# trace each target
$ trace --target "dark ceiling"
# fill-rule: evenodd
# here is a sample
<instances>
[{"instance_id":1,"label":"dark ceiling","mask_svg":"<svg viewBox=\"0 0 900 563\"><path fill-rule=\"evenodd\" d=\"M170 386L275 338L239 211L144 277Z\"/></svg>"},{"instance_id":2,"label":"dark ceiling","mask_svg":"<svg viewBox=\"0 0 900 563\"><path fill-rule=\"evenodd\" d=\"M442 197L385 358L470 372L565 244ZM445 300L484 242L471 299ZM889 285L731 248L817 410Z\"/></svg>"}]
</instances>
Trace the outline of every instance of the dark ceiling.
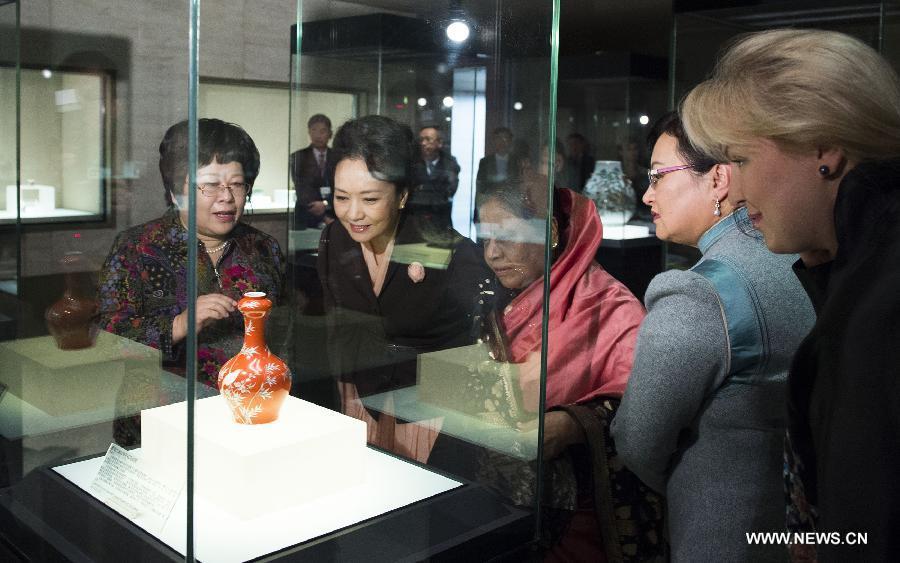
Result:
<instances>
[{"instance_id":1,"label":"dark ceiling","mask_svg":"<svg viewBox=\"0 0 900 563\"><path fill-rule=\"evenodd\" d=\"M590 54L600 51L627 51L650 55L667 56L672 17L671 0L561 0L560 25L560 50L562 55L577 55ZM426 18L447 12L453 0L352 0L348 2L330 2L326 0L304 0L304 21L351 15L360 15L379 11ZM545 20L549 28L552 0L463 0L458 2L463 10L477 18L482 17L494 21L493 14L503 13L505 33L509 33L522 21L521 29L533 29L535 21Z\"/></svg>"}]
</instances>

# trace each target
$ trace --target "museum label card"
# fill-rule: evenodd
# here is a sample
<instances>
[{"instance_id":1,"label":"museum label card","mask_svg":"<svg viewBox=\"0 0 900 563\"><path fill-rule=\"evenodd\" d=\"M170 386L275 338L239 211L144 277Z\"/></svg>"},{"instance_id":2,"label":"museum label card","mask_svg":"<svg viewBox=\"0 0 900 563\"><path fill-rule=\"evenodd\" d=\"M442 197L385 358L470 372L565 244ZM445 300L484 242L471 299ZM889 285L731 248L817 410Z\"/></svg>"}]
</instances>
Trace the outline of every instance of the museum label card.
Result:
<instances>
[{"instance_id":1,"label":"museum label card","mask_svg":"<svg viewBox=\"0 0 900 563\"><path fill-rule=\"evenodd\" d=\"M109 506L131 520L141 520L141 524L148 530L161 531L173 509L175 502L179 496L181 487L174 487L154 477L139 467L138 456L113 443L109 447L97 475L90 486L90 491Z\"/></svg>"}]
</instances>

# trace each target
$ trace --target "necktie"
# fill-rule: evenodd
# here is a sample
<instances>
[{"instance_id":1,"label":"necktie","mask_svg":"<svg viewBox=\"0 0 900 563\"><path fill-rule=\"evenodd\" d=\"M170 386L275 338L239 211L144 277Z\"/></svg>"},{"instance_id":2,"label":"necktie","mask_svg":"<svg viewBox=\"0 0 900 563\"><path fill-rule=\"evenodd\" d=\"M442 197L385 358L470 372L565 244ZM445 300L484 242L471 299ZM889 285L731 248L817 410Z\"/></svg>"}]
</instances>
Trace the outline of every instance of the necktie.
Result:
<instances>
[{"instance_id":1,"label":"necktie","mask_svg":"<svg viewBox=\"0 0 900 563\"><path fill-rule=\"evenodd\" d=\"M320 176L324 177L325 173L325 152L316 152L317 162Z\"/></svg>"}]
</instances>

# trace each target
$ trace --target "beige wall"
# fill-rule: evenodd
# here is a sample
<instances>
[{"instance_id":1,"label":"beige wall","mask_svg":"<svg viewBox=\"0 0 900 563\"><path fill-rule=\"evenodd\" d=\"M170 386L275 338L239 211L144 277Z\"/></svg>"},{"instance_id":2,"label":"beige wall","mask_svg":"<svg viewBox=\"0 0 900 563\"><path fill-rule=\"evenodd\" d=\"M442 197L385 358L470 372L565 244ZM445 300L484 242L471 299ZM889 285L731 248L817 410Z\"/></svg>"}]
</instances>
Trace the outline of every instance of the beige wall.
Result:
<instances>
[{"instance_id":1,"label":"beige wall","mask_svg":"<svg viewBox=\"0 0 900 563\"><path fill-rule=\"evenodd\" d=\"M188 85L188 2L180 0L75 0L68 2L33 0L21 3L22 27L64 31L123 38L130 42L130 69L115 82L115 103L112 109L116 134L111 165L113 200L111 226L80 228L82 248L102 262L117 232L159 216L164 210L163 192L157 166L159 142L168 126L187 117ZM260 3L249 0L204 0L201 5L200 42L200 76L212 78L288 83L290 75L289 29L296 20L297 0L266 0L264 10ZM302 82L308 87L361 92L360 99L372 104L377 88L372 64L349 62L336 65L333 60L320 63L310 57L302 57ZM58 259L71 243L72 225L57 229L31 229L23 236L21 252L23 276L59 272ZM306 20L362 14L373 10L350 3L304 0L303 7ZM299 107L294 117L294 130L305 136L305 121L315 105L311 100L307 111ZM272 233L285 245L287 218L280 223L267 218ZM287 123L290 117L281 104L268 115ZM264 159L274 159L273 154L281 152L282 163L286 162L287 154L266 146ZM63 58L68 45L53 43L54 57ZM252 131L247 118L234 119ZM131 177L121 177L125 170L136 171ZM299 147L307 144L304 138L296 142Z\"/></svg>"},{"instance_id":2,"label":"beige wall","mask_svg":"<svg viewBox=\"0 0 900 563\"><path fill-rule=\"evenodd\" d=\"M244 84L223 84L201 83L198 104L201 117L213 117L240 124L254 140L261 154L261 169L254 188L254 193L260 191L271 196L274 189L283 189L291 187L288 172L289 153L308 144L308 137L305 124L309 116L315 113L323 113L331 117L334 128L355 115L354 94L334 92L301 91L296 97L294 118L293 142L289 143L289 111L290 91L287 82L281 86L263 86Z\"/></svg>"}]
</instances>

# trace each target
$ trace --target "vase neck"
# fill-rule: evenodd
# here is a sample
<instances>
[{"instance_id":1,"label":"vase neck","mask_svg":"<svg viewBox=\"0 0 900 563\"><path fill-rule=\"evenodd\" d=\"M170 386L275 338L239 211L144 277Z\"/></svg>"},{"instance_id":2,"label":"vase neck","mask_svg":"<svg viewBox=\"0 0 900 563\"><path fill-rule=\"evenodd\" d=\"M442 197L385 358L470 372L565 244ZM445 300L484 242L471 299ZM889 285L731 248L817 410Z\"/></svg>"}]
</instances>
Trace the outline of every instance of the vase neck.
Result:
<instances>
[{"instance_id":1,"label":"vase neck","mask_svg":"<svg viewBox=\"0 0 900 563\"><path fill-rule=\"evenodd\" d=\"M244 347L256 347L260 350L266 346L265 337L265 326L266 314L260 317L254 318L244 315L245 336L244 337Z\"/></svg>"}]
</instances>

